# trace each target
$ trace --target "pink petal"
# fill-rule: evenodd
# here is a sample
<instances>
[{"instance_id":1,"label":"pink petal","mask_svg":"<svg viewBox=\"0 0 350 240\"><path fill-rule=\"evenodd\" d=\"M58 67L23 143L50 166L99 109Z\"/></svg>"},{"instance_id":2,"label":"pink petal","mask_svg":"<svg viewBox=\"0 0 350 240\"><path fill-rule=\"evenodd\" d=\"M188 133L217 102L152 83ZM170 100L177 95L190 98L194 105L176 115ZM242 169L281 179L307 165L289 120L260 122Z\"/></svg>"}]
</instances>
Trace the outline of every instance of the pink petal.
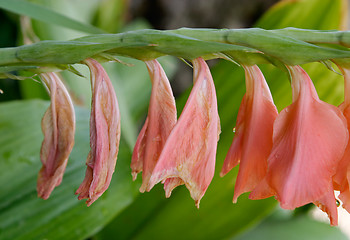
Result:
<instances>
[{"instance_id":1,"label":"pink petal","mask_svg":"<svg viewBox=\"0 0 350 240\"><path fill-rule=\"evenodd\" d=\"M273 102L272 97L264 77L258 67L256 65L252 66L244 66L246 73L246 84L247 92L243 98L237 118L236 133L232 144L227 155L221 173L221 177L228 172L236 165L240 162L240 166L235 186L233 202L237 201L238 196L245 192L253 190L256 186L265 176L267 169L267 159L270 153L272 146L273 123L278 114L277 110Z\"/></svg>"},{"instance_id":2,"label":"pink petal","mask_svg":"<svg viewBox=\"0 0 350 240\"><path fill-rule=\"evenodd\" d=\"M343 207L350 213L350 192L349 188L350 180L350 144L348 143L344 154L338 165L336 173L333 179L335 188L340 191L339 198L343 203ZM339 106L345 117L347 121L348 131L350 126L350 70L344 67L338 66L342 72L344 76L344 94L345 100L344 98L344 103Z\"/></svg>"},{"instance_id":3,"label":"pink petal","mask_svg":"<svg viewBox=\"0 0 350 240\"><path fill-rule=\"evenodd\" d=\"M344 188L341 192L339 196L339 198L342 202L342 206L346 211L350 213L350 194L349 185L347 185L346 188Z\"/></svg>"},{"instance_id":4,"label":"pink petal","mask_svg":"<svg viewBox=\"0 0 350 240\"><path fill-rule=\"evenodd\" d=\"M319 199L319 200L314 202L315 205L328 214L330 220L330 224L333 226L337 226L338 224L338 217L336 200L335 198L333 189L332 189L327 192L326 192L324 196Z\"/></svg>"},{"instance_id":5,"label":"pink petal","mask_svg":"<svg viewBox=\"0 0 350 240\"><path fill-rule=\"evenodd\" d=\"M173 190L174 189L178 186L185 184L183 180L181 178L177 177L172 177L174 178L168 178L164 179L162 183L164 183L164 188L166 196L166 198L168 198L170 197Z\"/></svg>"},{"instance_id":6,"label":"pink petal","mask_svg":"<svg viewBox=\"0 0 350 240\"><path fill-rule=\"evenodd\" d=\"M138 136L137 140L135 144L133 153L132 158L131 165L133 182L134 181L137 179L137 174L142 171L143 167L143 159L144 151L146 144L146 132L148 125L148 118L146 118L145 122Z\"/></svg>"},{"instance_id":7,"label":"pink petal","mask_svg":"<svg viewBox=\"0 0 350 240\"><path fill-rule=\"evenodd\" d=\"M216 151L220 130L218 129L219 121L215 88L209 69L205 62L202 58L193 59L194 73L194 86L181 115L178 121L167 140L162 152L152 174L149 184L152 187L160 181L164 181L167 194L176 186L181 183L180 178L189 190L198 207L199 203L210 183L214 174ZM168 178L172 179L167 182Z\"/></svg>"},{"instance_id":8,"label":"pink petal","mask_svg":"<svg viewBox=\"0 0 350 240\"><path fill-rule=\"evenodd\" d=\"M142 175L143 181L140 190L141 192L150 191L149 180L166 141L177 120L177 117L175 101L170 84L161 66L157 60L145 61L149 72L152 83L152 90L148 114L146 121L138 137L134 150L131 163L132 173L134 180L140 171L144 172Z\"/></svg>"},{"instance_id":9,"label":"pink petal","mask_svg":"<svg viewBox=\"0 0 350 240\"><path fill-rule=\"evenodd\" d=\"M39 173L37 187L38 196L44 199L48 198L55 187L60 185L67 163L68 159L74 144L75 122L75 116L73 104L67 90L58 76L54 73L42 73L40 76L50 92L51 104L45 113L41 124L44 137L42 144L40 156L43 165Z\"/></svg>"},{"instance_id":10,"label":"pink petal","mask_svg":"<svg viewBox=\"0 0 350 240\"><path fill-rule=\"evenodd\" d=\"M115 168L119 146L120 136L120 117L118 103L113 86L107 74L101 65L96 61L92 59L86 59L85 62L90 69L91 75L92 92L93 92L90 123L90 145L91 149L86 162L87 167L85 179L76 192L76 194L80 194L78 199L88 198L87 205L89 206L103 194L107 189L109 185Z\"/></svg>"},{"instance_id":11,"label":"pink petal","mask_svg":"<svg viewBox=\"0 0 350 240\"><path fill-rule=\"evenodd\" d=\"M332 177L335 173L337 165L344 152L348 139L348 133L345 119L338 108L321 101L318 97L315 89L310 78L300 66L289 67L292 79L293 97L293 103L281 112L274 123L273 146L271 153L268 160L268 169L265 181L269 184L260 184L251 194L251 199L256 199L260 198L267 193L275 192L275 193L283 208L292 209L311 202L319 203L320 202L327 206L328 211L334 216L333 206L329 206L331 201L329 196L324 200L325 195L333 191L332 182ZM333 200L333 205L337 203ZM272 189L268 189L267 185ZM334 224L336 220L332 220Z\"/></svg>"}]
</instances>

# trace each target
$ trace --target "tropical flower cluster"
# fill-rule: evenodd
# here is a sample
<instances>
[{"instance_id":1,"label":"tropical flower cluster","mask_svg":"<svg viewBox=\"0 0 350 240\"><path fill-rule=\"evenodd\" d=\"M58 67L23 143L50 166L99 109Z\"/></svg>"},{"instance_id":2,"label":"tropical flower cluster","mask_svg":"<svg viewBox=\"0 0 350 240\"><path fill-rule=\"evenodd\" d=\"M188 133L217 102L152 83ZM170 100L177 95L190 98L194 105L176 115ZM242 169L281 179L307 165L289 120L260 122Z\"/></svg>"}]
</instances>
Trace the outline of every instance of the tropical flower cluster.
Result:
<instances>
[{"instance_id":1,"label":"tropical flower cluster","mask_svg":"<svg viewBox=\"0 0 350 240\"><path fill-rule=\"evenodd\" d=\"M337 225L337 202L334 191L340 191L339 199L343 202L343 207L350 212L350 149L349 138L350 116L350 70L339 66L345 78L345 100L341 106L336 107L320 100L313 84L306 72L299 66L286 66L291 79L293 103L279 113L275 106L268 86L262 73L256 65L242 65L245 71L246 91L241 103L237 118L234 138L223 165L220 175L223 176L239 163L239 169L234 190L233 203L243 193L250 192L250 199L259 199L275 196L282 208L293 209L312 202L329 215L331 225ZM145 61L151 79L152 89L147 117L137 139L131 161L131 168L133 179L137 178L138 173L142 172L141 192L149 191L159 182L163 183L166 197L170 197L172 190L183 183L188 189L197 206L204 195L214 175L215 167L217 144L221 130L214 82L206 62L201 58L193 59L193 89L178 120L175 101L169 81L157 59ZM120 116L117 98L110 80L104 69L96 60L87 59L83 62L89 67L91 74L92 97L90 123L90 145L91 149L86 161L87 168L85 178L76 192L80 199L87 198L88 207L105 192L109 186L116 163L120 138ZM39 197L47 199L55 187L60 184L74 141L75 120L73 104L65 87L56 73L42 73L40 77L50 93L51 103L42 120L42 128L44 135L41 151L41 160L43 165L39 173L37 189Z\"/></svg>"}]
</instances>

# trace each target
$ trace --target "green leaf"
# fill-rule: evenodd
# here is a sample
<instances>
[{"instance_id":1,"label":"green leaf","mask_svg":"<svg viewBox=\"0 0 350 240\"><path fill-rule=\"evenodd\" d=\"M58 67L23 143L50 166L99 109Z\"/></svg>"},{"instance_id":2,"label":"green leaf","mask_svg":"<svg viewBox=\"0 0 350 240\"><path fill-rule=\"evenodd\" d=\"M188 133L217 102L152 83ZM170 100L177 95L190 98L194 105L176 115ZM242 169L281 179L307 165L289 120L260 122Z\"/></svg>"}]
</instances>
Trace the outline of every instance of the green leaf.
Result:
<instances>
[{"instance_id":1,"label":"green leaf","mask_svg":"<svg viewBox=\"0 0 350 240\"><path fill-rule=\"evenodd\" d=\"M248 232L238 237L231 238L234 240L249 240L253 239L266 240L276 239L293 240L305 239L310 240L331 240L335 239L340 240L346 240L348 239L338 228L332 227L327 224L315 221L306 216L301 216L299 217L290 218L282 217L270 217L264 221L251 231Z\"/></svg>"},{"instance_id":2,"label":"green leaf","mask_svg":"<svg viewBox=\"0 0 350 240\"><path fill-rule=\"evenodd\" d=\"M113 0L108 0L101 2L97 10L98 10L96 16L96 25L108 32L113 33L118 32L123 25L125 21L126 17L128 13L129 2L127 1Z\"/></svg>"},{"instance_id":3,"label":"green leaf","mask_svg":"<svg viewBox=\"0 0 350 240\"><path fill-rule=\"evenodd\" d=\"M119 212L132 202L137 190L130 179L129 161L131 157L129 149L125 142L121 142L117 165L110 187L91 207L87 207L83 201L78 201L74 193L83 179L86 167L85 162L89 148L89 111L81 108L76 108L77 125L75 145L69 160L62 184L54 190L51 196L48 200L39 199L36 195L36 184L37 174L41 165L39 156L41 144L43 138L40 126L41 118L49 103L43 101L22 101L0 104L0 112L5 113L0 116L0 146L0 157L0 239L6 240L19 239L84 239L99 230Z\"/></svg>"},{"instance_id":4,"label":"green leaf","mask_svg":"<svg viewBox=\"0 0 350 240\"><path fill-rule=\"evenodd\" d=\"M0 0L0 7L8 11L18 14L28 16L34 19L45 22L57 25L87 33L94 34L102 33L104 32L100 29L88 24L79 22L56 12L48 8L23 0Z\"/></svg>"},{"instance_id":5,"label":"green leaf","mask_svg":"<svg viewBox=\"0 0 350 240\"><path fill-rule=\"evenodd\" d=\"M347 12L347 0L326 0L322 1L316 0L297 0L299 1L290 0L280 1L280 2L272 7L269 11L260 18L256 24L256 26L262 27L266 29L279 29L287 27L291 27L308 29L327 30L333 30L345 28Z\"/></svg>"}]
</instances>

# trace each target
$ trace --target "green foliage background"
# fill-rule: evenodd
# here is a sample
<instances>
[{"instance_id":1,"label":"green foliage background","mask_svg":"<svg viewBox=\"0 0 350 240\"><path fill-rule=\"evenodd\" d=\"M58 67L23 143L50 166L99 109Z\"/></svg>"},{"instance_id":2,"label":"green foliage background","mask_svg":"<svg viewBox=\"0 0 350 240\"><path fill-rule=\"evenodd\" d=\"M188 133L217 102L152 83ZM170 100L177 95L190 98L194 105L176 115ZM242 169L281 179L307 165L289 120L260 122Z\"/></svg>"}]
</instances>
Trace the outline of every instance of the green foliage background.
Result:
<instances>
[{"instance_id":1,"label":"green foliage background","mask_svg":"<svg viewBox=\"0 0 350 240\"><path fill-rule=\"evenodd\" d=\"M299 214L280 210L275 199L255 201L248 200L247 193L240 197L237 204L232 204L234 181L237 171L237 167L223 178L218 175L233 137L233 128L241 99L245 91L244 73L241 68L230 62L221 60L211 69L217 92L222 131L218 147L216 174L203 199L199 210L196 209L187 189L180 187L176 189L170 199L166 199L161 185L157 185L150 193L139 194L140 179L132 183L130 165L132 149L137 137L139 126L143 123L147 109L151 86L146 68L141 61L121 57L124 62L135 64L131 67L116 63L105 64L118 96L122 119L122 137L116 170L109 189L88 209L83 201L78 201L74 193L83 179L85 171L85 161L89 148L89 116L90 88L88 79L79 77L67 71L61 72L76 103L77 124L76 143L72 152L62 184L56 188L49 199L45 201L36 197L36 178L41 165L39 155L42 138L40 126L41 117L50 102L33 98L48 98L40 83L29 80L20 81L18 86L7 87L10 80L2 83L4 94L0 96L0 188L0 239L94 239L98 240L113 239L296 239L347 239L338 229L311 219L308 214L309 208L301 209ZM88 34L104 31L114 32L123 30L149 28L146 22L134 22L122 30L123 14L126 9L126 1L110 0L103 2L92 0L82 2L66 0L37 0L33 1L15 0L10 1L0 0L0 7L15 13L32 17L34 30L40 40L67 40ZM346 2L341 0L301 0L299 1L283 1L272 7L255 25L265 29L292 27L323 30L338 29L344 25ZM341 103L343 96L343 79L320 63L303 65L314 81L321 99L335 105ZM279 111L291 103L291 91L287 76L284 72L271 65L261 65ZM179 63L174 57L167 56L160 59L168 76L172 77ZM19 22L17 16L11 13L5 18L14 20L8 26L1 29L5 34ZM179 113L185 103L190 89L176 99ZM75 66L83 75L88 76L88 71L84 66ZM4 101L18 97L18 101Z\"/></svg>"}]
</instances>

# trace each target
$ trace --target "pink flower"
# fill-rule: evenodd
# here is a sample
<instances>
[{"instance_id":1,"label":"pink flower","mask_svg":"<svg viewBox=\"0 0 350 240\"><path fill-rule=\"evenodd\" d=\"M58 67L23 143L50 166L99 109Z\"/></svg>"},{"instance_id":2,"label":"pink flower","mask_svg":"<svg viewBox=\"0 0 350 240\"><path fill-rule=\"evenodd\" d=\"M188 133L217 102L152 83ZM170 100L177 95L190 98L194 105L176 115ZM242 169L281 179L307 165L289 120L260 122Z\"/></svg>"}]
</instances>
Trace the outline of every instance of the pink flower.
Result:
<instances>
[{"instance_id":1,"label":"pink flower","mask_svg":"<svg viewBox=\"0 0 350 240\"><path fill-rule=\"evenodd\" d=\"M175 101L170 84L161 66L157 60L145 61L149 72L152 83L152 90L148 114L147 118L136 142L132 158L131 167L134 181L141 170L142 172L143 183L139 191L144 192L145 190L150 191L149 180L166 141L177 120L177 117Z\"/></svg>"},{"instance_id":2,"label":"pink flower","mask_svg":"<svg viewBox=\"0 0 350 240\"><path fill-rule=\"evenodd\" d=\"M149 183L150 189L158 182L163 181L167 197L170 196L172 190L177 186L183 184L189 189L191 196L195 201L198 208L199 203L210 183L213 177L214 172L217 144L219 137L220 129L215 88L209 69L205 62L202 58L193 59L194 75L194 86L181 115L177 123L170 134L165 144L161 154L150 179Z\"/></svg>"},{"instance_id":3,"label":"pink flower","mask_svg":"<svg viewBox=\"0 0 350 240\"><path fill-rule=\"evenodd\" d=\"M275 195L280 202L282 208L289 209L293 209L312 202L318 206L329 215L332 225L337 225L337 209L332 182L332 178L336 171L336 167L344 152L348 139L348 134L346 120L339 109L320 100L310 78L304 70L298 66L288 66L291 76L293 95L293 103L282 111L277 118L274 124L273 141L273 147L270 155L268 159L268 170L265 178L249 196L253 199L258 199Z\"/></svg>"},{"instance_id":4,"label":"pink flower","mask_svg":"<svg viewBox=\"0 0 350 240\"><path fill-rule=\"evenodd\" d=\"M85 62L90 69L91 74L92 96L90 127L90 145L91 149L86 162L87 168L85 178L84 180L76 192L79 195L78 200L88 198L87 205L89 206L103 194L107 189L109 185L115 168L119 146L120 136L120 117L118 103L113 86L107 74L101 65L96 61L92 59L86 59Z\"/></svg>"},{"instance_id":5,"label":"pink flower","mask_svg":"<svg viewBox=\"0 0 350 240\"><path fill-rule=\"evenodd\" d=\"M239 171L235 185L233 202L237 201L238 196L245 192L253 190L256 186L265 176L267 169L267 159L270 153L272 146L273 123L278 114L277 110L275 106L269 89L264 77L258 67L256 65L252 66L243 66L246 73L246 87L247 91L243 99L238 113L236 127L236 133L232 144L227 155L220 175L222 176L229 172L233 167L240 163Z\"/></svg>"},{"instance_id":6,"label":"pink flower","mask_svg":"<svg viewBox=\"0 0 350 240\"><path fill-rule=\"evenodd\" d=\"M42 144L40 156L43 164L38 177L37 188L38 196L44 199L48 198L55 187L60 185L67 163L68 159L74 144L75 122L75 116L73 104L66 88L58 76L54 73L42 73L40 76L50 93L51 100L51 104L45 113L41 124L44 137Z\"/></svg>"},{"instance_id":7,"label":"pink flower","mask_svg":"<svg viewBox=\"0 0 350 240\"><path fill-rule=\"evenodd\" d=\"M350 191L349 187L350 179L350 143L348 143L344 154L342 158L339 163L336 174L333 178L334 184L335 189L340 191L339 199L343 202L342 206L350 213ZM338 66L342 72L344 76L344 86L345 90L344 93L345 100L344 98L344 103L339 106L345 117L347 121L348 131L350 126L350 69L343 67Z\"/></svg>"}]
</instances>

